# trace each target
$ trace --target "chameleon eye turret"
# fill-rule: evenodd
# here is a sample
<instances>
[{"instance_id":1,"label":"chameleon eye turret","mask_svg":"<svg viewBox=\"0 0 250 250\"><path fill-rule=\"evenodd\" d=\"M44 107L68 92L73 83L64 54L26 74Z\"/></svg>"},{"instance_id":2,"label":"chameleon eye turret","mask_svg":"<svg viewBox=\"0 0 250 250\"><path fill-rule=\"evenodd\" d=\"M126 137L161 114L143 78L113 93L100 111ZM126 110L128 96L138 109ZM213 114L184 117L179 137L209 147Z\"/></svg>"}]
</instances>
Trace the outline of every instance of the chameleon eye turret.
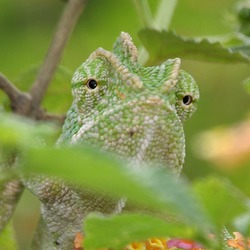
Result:
<instances>
[{"instance_id":1,"label":"chameleon eye turret","mask_svg":"<svg viewBox=\"0 0 250 250\"><path fill-rule=\"evenodd\" d=\"M86 84L89 89L95 89L96 88L98 84L96 80L94 79L90 79L86 82L88 83Z\"/></svg>"},{"instance_id":2,"label":"chameleon eye turret","mask_svg":"<svg viewBox=\"0 0 250 250\"><path fill-rule=\"evenodd\" d=\"M176 111L181 121L184 121L190 118L193 114L196 111L199 100L199 90L197 85L195 81L191 75L186 72L182 70L180 70L178 78L178 82L177 82L175 90L176 100L177 100L175 105Z\"/></svg>"},{"instance_id":3,"label":"chameleon eye turret","mask_svg":"<svg viewBox=\"0 0 250 250\"><path fill-rule=\"evenodd\" d=\"M191 95L188 95L184 96L182 100L183 100L183 104L188 106L189 105L192 103L193 99Z\"/></svg>"}]
</instances>

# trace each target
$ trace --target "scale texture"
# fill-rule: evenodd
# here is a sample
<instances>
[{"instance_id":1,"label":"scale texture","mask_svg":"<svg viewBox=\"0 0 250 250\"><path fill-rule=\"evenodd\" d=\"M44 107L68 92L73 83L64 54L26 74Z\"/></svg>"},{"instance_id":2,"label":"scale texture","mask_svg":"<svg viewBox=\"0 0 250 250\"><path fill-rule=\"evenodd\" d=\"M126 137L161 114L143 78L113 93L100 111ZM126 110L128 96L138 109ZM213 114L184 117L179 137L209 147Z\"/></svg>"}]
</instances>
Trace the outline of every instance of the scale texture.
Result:
<instances>
[{"instance_id":1,"label":"scale texture","mask_svg":"<svg viewBox=\"0 0 250 250\"><path fill-rule=\"evenodd\" d=\"M112 53L101 48L93 52L89 57L76 71L72 79L73 102L64 124L62 134L58 141L58 145L67 144L78 144L85 143L114 153L119 157L125 159L131 167L140 167L146 164L152 166L160 165L169 169L178 176L180 172L184 162L185 152L185 140L183 128L183 122L190 117L196 109L199 98L199 93L197 85L191 75L180 69L180 58L167 60L159 66L143 67L138 63L138 54L137 49L132 42L131 37L126 33L121 33L114 45ZM107 214L121 212L124 205L122 200L117 201L100 194L78 188L58 180L45 177L24 180L22 184L31 190L42 201L42 218L34 243L33 249L73 249L73 243L76 233L81 232L83 219L89 212L96 211ZM7 220L0 217L0 223ZM8 192L7 187L0 192ZM14 188L19 186L13 183Z\"/></svg>"}]
</instances>

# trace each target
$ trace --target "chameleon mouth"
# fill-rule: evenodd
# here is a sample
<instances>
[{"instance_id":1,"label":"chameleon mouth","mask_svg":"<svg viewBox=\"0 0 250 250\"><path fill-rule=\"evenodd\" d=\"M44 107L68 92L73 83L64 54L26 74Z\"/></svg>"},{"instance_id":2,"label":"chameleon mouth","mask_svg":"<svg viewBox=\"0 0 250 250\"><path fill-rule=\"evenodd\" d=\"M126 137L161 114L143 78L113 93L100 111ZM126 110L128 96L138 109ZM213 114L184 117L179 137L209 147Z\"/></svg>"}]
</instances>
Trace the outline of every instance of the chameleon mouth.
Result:
<instances>
[{"instance_id":1,"label":"chameleon mouth","mask_svg":"<svg viewBox=\"0 0 250 250\"><path fill-rule=\"evenodd\" d=\"M111 109L107 109L101 113L96 117L83 125L72 138L71 143L77 143L86 141L92 145L96 145L103 149L114 153L127 160L133 165L139 167L147 163L155 165L160 164L165 166L175 172L179 172L182 166L184 159L184 151L185 145L183 127L181 122L176 112L175 107L157 96L150 96L150 97L134 100L124 103L118 104Z\"/></svg>"},{"instance_id":2,"label":"chameleon mouth","mask_svg":"<svg viewBox=\"0 0 250 250\"><path fill-rule=\"evenodd\" d=\"M143 100L139 100L129 103L131 114L131 123L127 127L128 135L131 147L134 149L130 154L129 161L131 165L139 167L145 165L145 162L148 165L159 166L159 164L164 166L178 175L184 162L185 152L185 141L182 122L180 120L177 114L174 106L167 102L167 103L158 96L151 96Z\"/></svg>"}]
</instances>

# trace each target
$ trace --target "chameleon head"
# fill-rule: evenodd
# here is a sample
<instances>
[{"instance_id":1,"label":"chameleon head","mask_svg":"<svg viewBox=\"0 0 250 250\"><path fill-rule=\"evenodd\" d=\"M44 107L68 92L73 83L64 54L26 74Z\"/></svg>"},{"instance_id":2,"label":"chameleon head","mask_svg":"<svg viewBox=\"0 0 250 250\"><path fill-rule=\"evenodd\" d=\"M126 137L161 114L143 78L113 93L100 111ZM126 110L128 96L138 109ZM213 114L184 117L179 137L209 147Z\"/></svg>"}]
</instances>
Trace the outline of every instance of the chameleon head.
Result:
<instances>
[{"instance_id":1,"label":"chameleon head","mask_svg":"<svg viewBox=\"0 0 250 250\"><path fill-rule=\"evenodd\" d=\"M101 48L97 49L76 71L72 80L72 90L74 99L72 107L68 114L64 129L64 140L68 140L72 143L84 142L93 145L99 145L103 148L116 153L138 165L145 163L161 163L175 172L179 173L183 165L185 153L185 141L183 127L183 121L189 118L196 109L199 96L198 88L192 76L180 69L180 59L171 59L158 66L150 67L143 67L138 64L138 53L128 33L121 33L114 46L113 53Z\"/></svg>"}]
</instances>

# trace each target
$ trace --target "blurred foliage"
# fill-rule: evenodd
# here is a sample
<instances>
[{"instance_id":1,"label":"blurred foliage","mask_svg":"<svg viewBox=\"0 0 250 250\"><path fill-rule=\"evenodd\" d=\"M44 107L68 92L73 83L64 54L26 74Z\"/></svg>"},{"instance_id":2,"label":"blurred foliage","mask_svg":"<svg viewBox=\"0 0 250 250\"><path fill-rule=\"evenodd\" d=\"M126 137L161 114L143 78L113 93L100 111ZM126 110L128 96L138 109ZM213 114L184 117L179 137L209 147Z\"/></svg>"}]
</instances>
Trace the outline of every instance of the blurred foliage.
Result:
<instances>
[{"instance_id":1,"label":"blurred foliage","mask_svg":"<svg viewBox=\"0 0 250 250\"><path fill-rule=\"evenodd\" d=\"M27 148L34 147L38 145L51 145L54 143L56 136L58 136L55 124L51 124L40 122L35 122L25 118L16 116L2 112L0 112L0 119L1 121L0 126L0 130L5 132L0 134L0 140L1 144L0 151L1 153L1 149L10 148L16 148L23 151Z\"/></svg>"},{"instance_id":2,"label":"blurred foliage","mask_svg":"<svg viewBox=\"0 0 250 250\"><path fill-rule=\"evenodd\" d=\"M249 159L250 149L250 118L233 125L229 127L219 126L209 130L202 133L197 137L196 146L196 150L203 158L213 162L217 166L225 170L230 170L239 168L239 165L244 164Z\"/></svg>"},{"instance_id":3,"label":"blurred foliage","mask_svg":"<svg viewBox=\"0 0 250 250\"><path fill-rule=\"evenodd\" d=\"M17 248L16 239L15 241L14 232L12 225L9 224L4 230L5 231L1 232L0 243L1 248L3 249L12 250L16 250Z\"/></svg>"},{"instance_id":4,"label":"blurred foliage","mask_svg":"<svg viewBox=\"0 0 250 250\"><path fill-rule=\"evenodd\" d=\"M247 78L244 82L244 86L247 92L250 93L250 78Z\"/></svg>"},{"instance_id":5,"label":"blurred foliage","mask_svg":"<svg viewBox=\"0 0 250 250\"><path fill-rule=\"evenodd\" d=\"M237 49L234 42L233 50L229 47L224 47L219 39L217 41L213 41L213 39L189 38L179 36L173 32L162 31L158 31L151 29L147 29L140 31L139 36L150 55L150 64L156 64L168 58L179 56L180 58L196 60L210 62L214 62L235 63L240 62L249 63L250 59L247 55L247 53L241 53L241 50L245 52L250 49L248 47L249 40L243 41L242 47L241 45L239 49ZM229 46L231 45L228 41L227 44ZM233 36L230 40L232 41L234 38Z\"/></svg>"},{"instance_id":6,"label":"blurred foliage","mask_svg":"<svg viewBox=\"0 0 250 250\"><path fill-rule=\"evenodd\" d=\"M86 222L86 229L89 233L87 237L84 242L87 249L95 248L96 249L106 247L106 248L110 247L113 249L121 249L130 243L135 241L144 240L153 236L162 237L166 237L166 235L178 237L181 235L188 237L193 234L187 227L181 224L175 224L170 222L166 222L160 219L148 215L130 214L125 214L117 216L109 217L101 217L94 214L91 214ZM104 228L109 229L105 231L105 235L103 232Z\"/></svg>"},{"instance_id":7,"label":"blurred foliage","mask_svg":"<svg viewBox=\"0 0 250 250\"><path fill-rule=\"evenodd\" d=\"M125 166L121 168L122 163L116 160L105 153L101 153L88 145L80 147L55 149L56 148L31 149L24 160L24 169L21 171L25 173L47 174L60 177L67 179L73 182L85 185L114 195L118 197L124 196L128 198L134 203L139 203L144 206L159 210L167 211L173 213L183 216L195 225L200 225L209 224L205 216L202 215L201 209L197 204L186 184L180 180L177 182L175 177L167 172L166 169L151 168L139 169L132 169ZM74 165L74 174L68 166Z\"/></svg>"},{"instance_id":8,"label":"blurred foliage","mask_svg":"<svg viewBox=\"0 0 250 250\"><path fill-rule=\"evenodd\" d=\"M249 24L250 20L250 1L248 0L246 1L240 1L238 2L236 7L238 19L240 24L239 27L239 31L244 34L248 36L250 36L250 28Z\"/></svg>"},{"instance_id":9,"label":"blurred foliage","mask_svg":"<svg viewBox=\"0 0 250 250\"><path fill-rule=\"evenodd\" d=\"M111 194L118 198L126 196L129 202L139 209L147 208L152 215L125 214L121 216L114 215L107 218L100 215L90 215L86 221L86 235L85 242L87 249L92 249L108 247L114 249L119 249L132 241L145 240L149 237L163 237L164 233L169 237L176 237L192 239L210 249L221 249L220 230L225 225L232 230L236 229L244 235L250 231L250 219L242 221L250 211L249 200L245 194L228 180L216 177L207 177L193 183L188 183L181 178L177 179L165 170L160 168L150 168L136 169L128 168L125 163L114 159L112 155L97 150L89 146L56 148L47 146L30 144L30 139L46 134L48 138L54 136L46 126L35 126L31 129L26 121L18 121L18 126L10 127L7 135L16 146L25 144L25 156L20 168L15 172L21 175L25 174L26 178L30 176L45 174L62 178L79 186L91 188L96 191ZM25 127L33 132L26 136L22 136ZM216 236L213 240L208 236L212 231ZM4 127L4 122L0 121L0 126ZM249 190L250 183L244 185ZM74 165L74 171L68 167ZM169 218L168 222L161 218ZM245 175L243 172L241 177Z\"/></svg>"},{"instance_id":10,"label":"blurred foliage","mask_svg":"<svg viewBox=\"0 0 250 250\"><path fill-rule=\"evenodd\" d=\"M201 233L214 227L219 229L219 224L227 224L231 230L236 229L245 235L249 235L250 228L249 209L246 205L247 199L244 195L249 195L249 172L250 155L249 150L244 156L244 161L239 161L234 169L221 170L216 162L198 156L195 144L197 136L205 130L209 130L214 126L230 125L244 119L249 110L249 96L243 87L242 82L249 77L249 64L221 64L219 59L214 62L196 62L185 56L182 61L182 68L193 75L200 87L201 99L198 111L190 121L186 122L185 127L187 142L187 156L183 175L188 176L191 180L196 179L191 185L183 181L166 183L166 179L170 178L167 174L147 172L127 175L121 167L113 166L118 171L106 174L112 179L106 179L107 192L112 192L112 185L122 185L121 192L114 195L132 195L132 199L142 200L157 207L164 207L168 212L176 209L181 217L187 217L194 220L194 225L188 224L189 229L179 227L179 235L185 237L189 236L206 244L215 244L216 249L218 242L212 243ZM0 0L0 55L0 71L23 90L28 90L35 78L38 67L42 63L58 19L64 6L64 1L36 0L24 0L16 1ZM50 112L66 113L72 100L70 92L70 80L72 73L96 48L101 47L110 50L114 41L121 31L129 32L139 48L142 44L137 33L143 28L132 1L95 0L89 1L68 45L65 50L64 56L46 96L43 105ZM207 38L206 53L216 58L216 48L226 54L242 52L249 56L249 1L222 0L218 1L183 0L178 2L169 30L174 30L177 34L191 39L192 49L197 49L195 41ZM67 178L67 156L77 161L89 160L88 164L96 164L94 152L86 150L84 155L80 150L65 149L61 152L51 148L34 148L33 139L46 137L51 145L55 140L55 130L48 126L35 124L1 114L0 127L3 132L0 136L0 151L4 155L3 144L26 149L28 155L25 167L31 172L42 171ZM129 231L128 224L120 235L129 234L128 238L124 239L114 245L117 235L103 238L103 246L118 246L127 244L128 240L144 239L140 235L143 218L134 216L128 219L125 214L124 220L130 221L129 226L133 223L133 230ZM93 216L88 219L90 235L105 231L101 226L105 218ZM144 31L145 39L141 30L140 37L153 56L157 59L153 37L148 30ZM215 147L209 144L214 135L208 138L203 137L199 142L212 152L222 150L220 136L216 136ZM82 174L82 168L76 168L71 178L76 177L84 185L89 184ZM104 157L102 163L98 165L103 171L113 171L111 162ZM214 173L228 177L229 183L218 177L198 179L202 176ZM109 226L113 233L123 218L118 219L114 217ZM146 185L151 176L160 181L158 186ZM93 177L94 188L98 188L97 184L102 180L99 175L89 175ZM159 0L149 0L150 7L156 12ZM6 108L9 100L0 92L0 101ZM126 182L131 182L138 192L132 192ZM152 234L162 236L157 227L152 229ZM166 198L161 191L170 190L172 195ZM159 42L165 34L169 40L169 33L159 32ZM209 223L197 223L203 217L208 218ZM220 50L220 45L209 46L209 42L220 43L224 50ZM232 134L232 130L222 127L223 133ZM231 162L234 150L228 152L228 161ZM150 226L155 218L144 218ZM56 163L61 167L65 166L64 171L59 167L48 168ZM136 182L131 176L135 175L141 182ZM249 90L249 78L244 85ZM220 213L227 211L229 212L220 218ZM158 224L168 230L162 221ZM160 60L169 55L164 52ZM29 206L28 200L22 207ZM229 211L230 201L234 204ZM183 56L179 50L176 56ZM238 53L236 58L243 58ZM232 145L232 140L225 143ZM24 242L23 249L28 249ZM164 51L170 52L166 47ZM179 41L184 41L182 36ZM243 141L238 140L239 145ZM21 207L18 212L23 211Z\"/></svg>"}]
</instances>

